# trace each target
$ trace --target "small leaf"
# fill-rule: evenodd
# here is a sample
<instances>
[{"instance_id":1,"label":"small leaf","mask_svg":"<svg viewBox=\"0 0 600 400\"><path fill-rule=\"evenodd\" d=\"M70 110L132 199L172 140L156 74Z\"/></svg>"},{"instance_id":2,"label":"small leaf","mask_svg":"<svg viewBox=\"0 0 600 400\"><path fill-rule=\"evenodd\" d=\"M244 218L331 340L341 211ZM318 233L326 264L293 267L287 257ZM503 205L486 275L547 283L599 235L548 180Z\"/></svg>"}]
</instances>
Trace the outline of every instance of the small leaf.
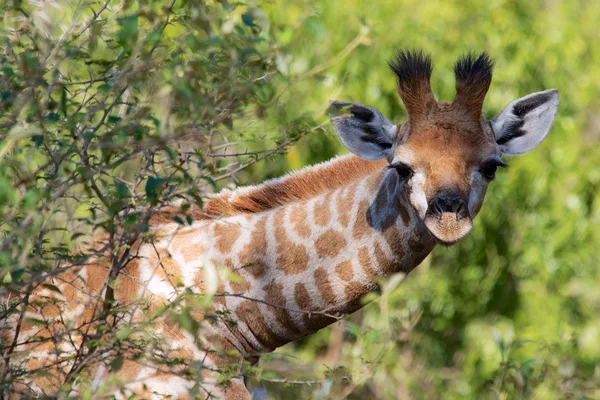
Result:
<instances>
[{"instance_id":1,"label":"small leaf","mask_svg":"<svg viewBox=\"0 0 600 400\"><path fill-rule=\"evenodd\" d=\"M374 344L379 343L383 340L384 335L382 330L371 330L373 331L368 331L365 335L365 342L366 346Z\"/></svg>"},{"instance_id":2,"label":"small leaf","mask_svg":"<svg viewBox=\"0 0 600 400\"><path fill-rule=\"evenodd\" d=\"M115 195L119 198L123 199L130 198L131 196L130 192L127 186L122 182L116 179L114 180L115 186Z\"/></svg>"},{"instance_id":3,"label":"small leaf","mask_svg":"<svg viewBox=\"0 0 600 400\"><path fill-rule=\"evenodd\" d=\"M131 328L127 327L122 327L115 333L115 337L119 340L123 340L127 338L133 331Z\"/></svg>"},{"instance_id":4,"label":"small leaf","mask_svg":"<svg viewBox=\"0 0 600 400\"><path fill-rule=\"evenodd\" d=\"M118 355L110 364L110 371L113 372L119 371L122 367L124 363L124 358L122 355Z\"/></svg>"},{"instance_id":5,"label":"small leaf","mask_svg":"<svg viewBox=\"0 0 600 400\"><path fill-rule=\"evenodd\" d=\"M26 269L22 268L14 271L10 273L13 282L20 282L25 270Z\"/></svg>"},{"instance_id":6,"label":"small leaf","mask_svg":"<svg viewBox=\"0 0 600 400\"><path fill-rule=\"evenodd\" d=\"M57 293L62 294L61 290L56 286L52 284L47 283L43 283L42 286L43 287Z\"/></svg>"},{"instance_id":7,"label":"small leaf","mask_svg":"<svg viewBox=\"0 0 600 400\"><path fill-rule=\"evenodd\" d=\"M117 39L119 44L123 45L137 41L138 31L138 15L132 15L130 16L122 17L117 19L117 23L120 25L120 29L117 34Z\"/></svg>"},{"instance_id":8,"label":"small leaf","mask_svg":"<svg viewBox=\"0 0 600 400\"><path fill-rule=\"evenodd\" d=\"M250 27L253 27L258 26L254 23L254 19L252 15L248 13L244 13L243 15L242 13L242 20L244 24Z\"/></svg>"},{"instance_id":9,"label":"small leaf","mask_svg":"<svg viewBox=\"0 0 600 400\"><path fill-rule=\"evenodd\" d=\"M145 191L148 198L152 204L156 204L162 192L164 184L166 180L161 178L155 177L149 177L146 183L145 187Z\"/></svg>"}]
</instances>

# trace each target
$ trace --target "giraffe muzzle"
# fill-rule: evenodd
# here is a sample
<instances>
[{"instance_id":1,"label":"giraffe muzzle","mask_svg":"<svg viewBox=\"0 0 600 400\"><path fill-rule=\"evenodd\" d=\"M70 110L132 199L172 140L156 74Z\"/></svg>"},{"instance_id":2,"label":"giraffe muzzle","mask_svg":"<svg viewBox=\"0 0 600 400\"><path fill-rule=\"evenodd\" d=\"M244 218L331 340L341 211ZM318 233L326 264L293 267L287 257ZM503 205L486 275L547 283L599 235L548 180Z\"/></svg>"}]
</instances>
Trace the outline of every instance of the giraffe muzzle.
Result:
<instances>
[{"instance_id":1,"label":"giraffe muzzle","mask_svg":"<svg viewBox=\"0 0 600 400\"><path fill-rule=\"evenodd\" d=\"M441 244L450 245L455 243L469 233L472 228L472 222L468 210L467 203L460 195L450 194L442 194L434 197L429 203L427 212L424 221L426 226L429 230L438 240Z\"/></svg>"}]
</instances>

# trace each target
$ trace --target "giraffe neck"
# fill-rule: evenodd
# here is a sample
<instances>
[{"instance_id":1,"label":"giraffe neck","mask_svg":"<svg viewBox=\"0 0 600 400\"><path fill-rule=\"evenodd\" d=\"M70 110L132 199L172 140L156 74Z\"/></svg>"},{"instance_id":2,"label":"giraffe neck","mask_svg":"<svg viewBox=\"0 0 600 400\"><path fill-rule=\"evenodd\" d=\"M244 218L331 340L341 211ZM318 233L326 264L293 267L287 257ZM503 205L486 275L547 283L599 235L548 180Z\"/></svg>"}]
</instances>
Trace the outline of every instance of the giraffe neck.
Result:
<instances>
[{"instance_id":1,"label":"giraffe neck","mask_svg":"<svg viewBox=\"0 0 600 400\"><path fill-rule=\"evenodd\" d=\"M409 204L408 193L403 192L404 185L394 170L381 170L360 180L310 199L280 207L263 213L236 216L196 226L178 233L169 249L169 253L185 268L199 270L193 274L189 271L183 275L194 277L185 284L200 291L206 290L206 276L200 266L224 264L236 272L240 277L225 282L217 289L227 294L219 297L215 307L228 310L233 323L224 323L214 328L247 357L264 353L323 328L336 320L335 316L340 316L353 312L362 306L361 297L377 289L380 278L398 272L409 272L419 264L434 247L434 240ZM201 263L185 261L185 254L203 254ZM191 237L202 237L201 245L197 240Z\"/></svg>"}]
</instances>

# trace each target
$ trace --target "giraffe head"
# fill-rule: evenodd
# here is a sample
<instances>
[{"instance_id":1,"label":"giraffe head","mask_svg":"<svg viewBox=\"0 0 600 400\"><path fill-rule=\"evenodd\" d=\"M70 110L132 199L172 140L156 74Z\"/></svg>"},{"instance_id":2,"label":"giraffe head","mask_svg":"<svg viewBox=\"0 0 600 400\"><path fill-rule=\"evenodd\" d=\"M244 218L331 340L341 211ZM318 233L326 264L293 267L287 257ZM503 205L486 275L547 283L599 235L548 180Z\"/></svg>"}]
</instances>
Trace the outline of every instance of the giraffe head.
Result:
<instances>
[{"instance_id":1,"label":"giraffe head","mask_svg":"<svg viewBox=\"0 0 600 400\"><path fill-rule=\"evenodd\" d=\"M343 144L353 153L367 160L387 159L392 173L397 173L402 180L403 192L407 193L411 205L430 232L443 244L453 244L471 231L473 219L480 210L488 185L493 179L498 167L505 167L500 156L522 154L536 147L544 138L552 125L559 101L558 91L553 89L531 94L513 101L493 121L486 121L482 115L482 106L492 78L493 62L485 52L478 56L468 54L458 59L454 67L456 79L456 96L451 103L436 101L430 86L432 67L431 58L418 51L400 51L390 65L398 79L397 90L407 110L408 118L404 123L394 124L373 108L358 104L334 101L329 110L335 129Z\"/></svg>"}]
</instances>

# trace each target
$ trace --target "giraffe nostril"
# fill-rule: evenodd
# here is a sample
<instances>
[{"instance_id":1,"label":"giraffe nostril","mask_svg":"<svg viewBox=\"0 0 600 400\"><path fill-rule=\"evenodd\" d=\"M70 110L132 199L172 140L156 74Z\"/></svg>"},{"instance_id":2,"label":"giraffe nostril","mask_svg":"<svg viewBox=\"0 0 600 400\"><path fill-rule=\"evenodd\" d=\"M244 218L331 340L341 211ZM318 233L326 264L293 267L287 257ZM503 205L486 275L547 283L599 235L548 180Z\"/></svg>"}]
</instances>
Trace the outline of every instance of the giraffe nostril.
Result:
<instances>
[{"instance_id":1,"label":"giraffe nostril","mask_svg":"<svg viewBox=\"0 0 600 400\"><path fill-rule=\"evenodd\" d=\"M433 214L437 216L441 215L443 212L443 206L439 198L434 198L429 204L429 211Z\"/></svg>"},{"instance_id":2,"label":"giraffe nostril","mask_svg":"<svg viewBox=\"0 0 600 400\"><path fill-rule=\"evenodd\" d=\"M461 218L467 216L467 209L466 204L461 197L455 196L441 195L443 196L437 196L429 202L429 213L436 216L440 216L444 213L454 213Z\"/></svg>"}]
</instances>

